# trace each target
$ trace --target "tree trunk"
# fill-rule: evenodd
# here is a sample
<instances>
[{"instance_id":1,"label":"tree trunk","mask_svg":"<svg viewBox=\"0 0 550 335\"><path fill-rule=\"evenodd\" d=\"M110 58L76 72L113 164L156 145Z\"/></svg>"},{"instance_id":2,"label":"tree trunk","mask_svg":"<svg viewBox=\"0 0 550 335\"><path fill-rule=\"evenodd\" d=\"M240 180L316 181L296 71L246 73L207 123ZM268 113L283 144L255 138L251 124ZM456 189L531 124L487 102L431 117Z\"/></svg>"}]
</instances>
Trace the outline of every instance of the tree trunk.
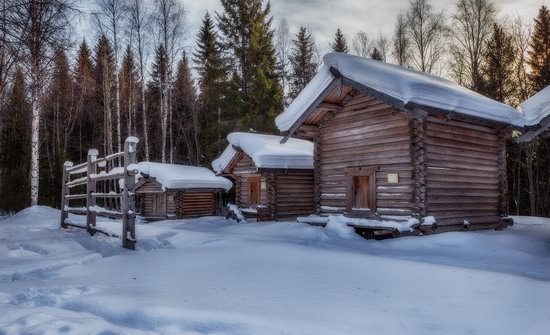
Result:
<instances>
[{"instance_id":1,"label":"tree trunk","mask_svg":"<svg viewBox=\"0 0 550 335\"><path fill-rule=\"evenodd\" d=\"M536 199L535 180L533 168L533 164L535 153L536 145L532 142L525 148L527 149L526 154L527 163L528 183L529 190L530 210L530 216L536 216Z\"/></svg>"}]
</instances>

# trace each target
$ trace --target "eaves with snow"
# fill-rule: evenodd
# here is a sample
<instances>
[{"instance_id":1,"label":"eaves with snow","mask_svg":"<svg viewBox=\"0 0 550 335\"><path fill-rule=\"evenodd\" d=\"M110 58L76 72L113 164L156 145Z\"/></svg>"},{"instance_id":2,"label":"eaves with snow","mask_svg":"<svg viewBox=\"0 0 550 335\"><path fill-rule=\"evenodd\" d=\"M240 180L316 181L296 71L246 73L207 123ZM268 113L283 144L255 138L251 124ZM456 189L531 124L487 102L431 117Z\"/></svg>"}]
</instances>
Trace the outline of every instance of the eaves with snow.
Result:
<instances>
[{"instance_id":1,"label":"eaves with snow","mask_svg":"<svg viewBox=\"0 0 550 335\"><path fill-rule=\"evenodd\" d=\"M432 110L465 115L472 117L522 128L550 114L550 110L543 111L538 109L525 108L522 113L512 107L481 95L448 80L414 70L395 65L341 53L329 53L323 57L324 63L318 73L285 111L276 118L276 125L282 132L293 132L307 116L321 101L323 96L338 82L363 88L385 102L401 110Z\"/></svg>"},{"instance_id":2,"label":"eaves with snow","mask_svg":"<svg viewBox=\"0 0 550 335\"><path fill-rule=\"evenodd\" d=\"M141 162L136 164L141 176L146 177L153 178L161 184L163 190L206 189L221 189L230 190L232 187L232 182L226 178L216 175L209 169L202 167L161 163L147 162Z\"/></svg>"},{"instance_id":3,"label":"eaves with snow","mask_svg":"<svg viewBox=\"0 0 550 335\"><path fill-rule=\"evenodd\" d=\"M223 173L225 170L237 156L240 150L251 158L258 169L313 169L313 152L314 146L312 142L304 140L292 138L285 143L281 143L283 136L267 135L251 133L238 133L230 133L227 137L229 144L220 157L212 162L212 167L216 173Z\"/></svg>"}]
</instances>

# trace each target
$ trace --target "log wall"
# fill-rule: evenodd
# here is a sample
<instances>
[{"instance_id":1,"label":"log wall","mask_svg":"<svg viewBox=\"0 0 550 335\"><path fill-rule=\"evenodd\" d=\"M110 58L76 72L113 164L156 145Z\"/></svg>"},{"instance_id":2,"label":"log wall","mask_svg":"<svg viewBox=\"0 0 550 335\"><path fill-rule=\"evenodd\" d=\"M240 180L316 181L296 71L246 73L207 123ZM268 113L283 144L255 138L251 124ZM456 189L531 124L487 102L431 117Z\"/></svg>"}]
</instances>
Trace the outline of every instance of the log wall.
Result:
<instances>
[{"instance_id":1,"label":"log wall","mask_svg":"<svg viewBox=\"0 0 550 335\"><path fill-rule=\"evenodd\" d=\"M182 191L164 191L158 182L154 180L148 180L137 187L136 193L139 199L140 214L149 219L184 218L198 217L217 214L216 198L215 195L217 191L212 189L193 189ZM155 207L155 203L160 196L166 204L165 210L159 212Z\"/></svg>"},{"instance_id":2,"label":"log wall","mask_svg":"<svg viewBox=\"0 0 550 335\"><path fill-rule=\"evenodd\" d=\"M463 229L464 220L468 221L473 229L488 227L499 224L500 216L506 214L506 183L505 136L503 132L492 127L461 121L454 120L450 121L429 116L427 120L425 145L426 157L426 176L427 196L426 207L427 215L434 216L439 227L445 230L452 230L454 225Z\"/></svg>"},{"instance_id":3,"label":"log wall","mask_svg":"<svg viewBox=\"0 0 550 335\"><path fill-rule=\"evenodd\" d=\"M216 215L216 209L215 192L206 192L196 191L194 192L178 192L175 198L177 206L176 212L178 217L185 218Z\"/></svg>"},{"instance_id":4,"label":"log wall","mask_svg":"<svg viewBox=\"0 0 550 335\"><path fill-rule=\"evenodd\" d=\"M315 152L316 184L315 197L319 202L319 210L320 214L339 213L344 213L347 202L347 176L344 169L358 167L378 166L376 194L377 213L387 215L410 215L413 207L413 184L412 179L413 167L411 163L411 130L408 117L391 107L372 98L358 95L346 103L340 112L333 114L328 113L319 126L320 130L318 138L315 138L316 146ZM398 173L399 181L395 184L389 184L387 180L388 173Z\"/></svg>"},{"instance_id":5,"label":"log wall","mask_svg":"<svg viewBox=\"0 0 550 335\"><path fill-rule=\"evenodd\" d=\"M310 170L302 172L274 173L274 186L270 187L274 192L275 219L281 219L287 217L293 217L303 215L308 215L314 213L314 178L313 171Z\"/></svg>"}]
</instances>

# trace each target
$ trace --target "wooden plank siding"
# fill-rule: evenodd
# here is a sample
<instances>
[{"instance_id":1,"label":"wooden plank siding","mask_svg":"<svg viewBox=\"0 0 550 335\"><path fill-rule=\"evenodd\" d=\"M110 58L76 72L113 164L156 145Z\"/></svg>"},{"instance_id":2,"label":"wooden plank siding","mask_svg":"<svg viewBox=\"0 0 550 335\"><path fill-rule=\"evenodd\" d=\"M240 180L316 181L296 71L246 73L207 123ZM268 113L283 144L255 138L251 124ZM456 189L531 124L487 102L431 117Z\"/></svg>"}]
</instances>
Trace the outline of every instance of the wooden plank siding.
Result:
<instances>
[{"instance_id":1,"label":"wooden plank siding","mask_svg":"<svg viewBox=\"0 0 550 335\"><path fill-rule=\"evenodd\" d=\"M388 215L410 215L413 205L412 201L413 191L411 153L411 139L409 118L392 107L372 98L361 95L357 95L346 103L341 111L333 114L327 114L319 126L319 136L315 139L316 177L316 196L319 200L319 210L320 214L344 213L347 203L347 189L348 177L344 169L362 167L379 167L376 176L376 201L378 213ZM398 183L392 184L387 183L388 173L398 173L399 177Z\"/></svg>"},{"instance_id":2,"label":"wooden plank siding","mask_svg":"<svg viewBox=\"0 0 550 335\"><path fill-rule=\"evenodd\" d=\"M506 213L506 208L502 208L502 199L505 195L505 188L502 183L506 178L502 176L506 163L501 158L505 137L495 128L462 121L450 121L429 116L427 120L425 149L427 166L426 173L427 198L426 203L427 215L435 216L438 226L463 225L465 219L473 226L498 224L501 216Z\"/></svg>"}]
</instances>

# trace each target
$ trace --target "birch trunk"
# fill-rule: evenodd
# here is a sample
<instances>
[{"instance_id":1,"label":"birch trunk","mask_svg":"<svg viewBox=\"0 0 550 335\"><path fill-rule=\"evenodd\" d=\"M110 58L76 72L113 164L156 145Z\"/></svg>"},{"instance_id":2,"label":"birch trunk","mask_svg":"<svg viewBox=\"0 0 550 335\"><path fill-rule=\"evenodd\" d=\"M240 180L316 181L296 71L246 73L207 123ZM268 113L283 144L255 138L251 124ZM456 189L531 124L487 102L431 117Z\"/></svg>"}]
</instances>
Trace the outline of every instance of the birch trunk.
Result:
<instances>
[{"instance_id":1,"label":"birch trunk","mask_svg":"<svg viewBox=\"0 0 550 335\"><path fill-rule=\"evenodd\" d=\"M39 95L38 91L37 74L33 74L32 82L33 88L31 91L32 96L32 110L31 133L31 169L30 173L31 183L31 205L38 205L39 183L39 127L41 111L38 97Z\"/></svg>"}]
</instances>

